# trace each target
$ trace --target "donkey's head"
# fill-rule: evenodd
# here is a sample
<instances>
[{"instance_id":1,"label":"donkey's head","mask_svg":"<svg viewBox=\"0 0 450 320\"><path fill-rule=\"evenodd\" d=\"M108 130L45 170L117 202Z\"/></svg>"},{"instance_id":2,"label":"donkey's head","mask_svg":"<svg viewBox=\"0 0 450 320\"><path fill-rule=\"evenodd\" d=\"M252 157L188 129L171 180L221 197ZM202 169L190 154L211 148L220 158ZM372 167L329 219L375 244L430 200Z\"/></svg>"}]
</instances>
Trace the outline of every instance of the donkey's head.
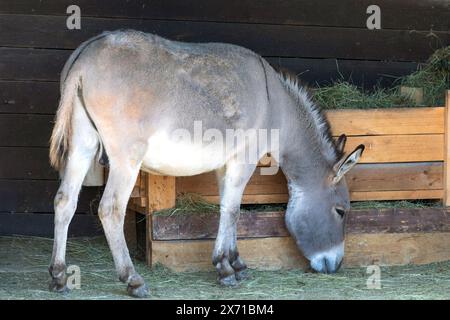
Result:
<instances>
[{"instance_id":1,"label":"donkey's head","mask_svg":"<svg viewBox=\"0 0 450 320\"><path fill-rule=\"evenodd\" d=\"M318 272L333 273L337 271L341 264L344 254L344 227L346 214L350 208L349 192L344 176L359 160L365 147L361 145L347 156L343 156L331 167L327 171L323 178L315 184L304 187L291 186L291 197L286 214L286 223L289 230L303 254L310 260L311 267ZM345 135L341 135L337 143L337 149L342 155L346 139Z\"/></svg>"}]
</instances>

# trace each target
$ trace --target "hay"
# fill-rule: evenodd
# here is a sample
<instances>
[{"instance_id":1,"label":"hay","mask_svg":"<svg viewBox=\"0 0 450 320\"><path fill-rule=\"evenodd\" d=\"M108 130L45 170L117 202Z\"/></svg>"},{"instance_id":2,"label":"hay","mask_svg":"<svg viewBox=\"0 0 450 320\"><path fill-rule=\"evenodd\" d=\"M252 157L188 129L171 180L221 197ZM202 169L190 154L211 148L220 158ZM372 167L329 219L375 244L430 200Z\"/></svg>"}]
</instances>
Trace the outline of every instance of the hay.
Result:
<instances>
[{"instance_id":1,"label":"hay","mask_svg":"<svg viewBox=\"0 0 450 320\"><path fill-rule=\"evenodd\" d=\"M142 262L137 261L136 268L145 279L151 292L150 299L447 299L450 288L450 261L421 266L381 267L381 290L367 289L366 283L368 276L365 268L346 268L334 275L307 273L297 270L262 271L250 270L251 278L244 282L237 288L224 288L216 284L216 275L211 266L211 272L175 273L161 266L150 269ZM119 282L115 273L110 252L104 238L80 239L71 239L68 243L67 264L77 264L81 270L81 290L74 290L65 296L46 291L49 278L47 267L51 255L52 243L50 239L31 237L0 237L0 299L130 299L126 294L125 285Z\"/></svg>"},{"instance_id":2,"label":"hay","mask_svg":"<svg viewBox=\"0 0 450 320\"><path fill-rule=\"evenodd\" d=\"M429 208L442 207L442 202L439 200L397 200L393 201L364 201L352 202L351 207L355 210L371 209L375 209L404 208L402 209L409 208Z\"/></svg>"},{"instance_id":3,"label":"hay","mask_svg":"<svg viewBox=\"0 0 450 320\"><path fill-rule=\"evenodd\" d=\"M193 193L184 193L177 196L176 205L174 208L166 209L154 212L153 215L163 216L167 216L193 214L203 214L208 215L212 214L217 215L220 211L219 205L211 203L201 197L201 195ZM375 209L398 208L418 208L437 207L442 206L441 201L431 200L402 200L400 201L364 201L352 202L352 209ZM265 212L286 211L286 204L245 204L241 206L241 213L243 214L251 212Z\"/></svg>"},{"instance_id":4,"label":"hay","mask_svg":"<svg viewBox=\"0 0 450 320\"><path fill-rule=\"evenodd\" d=\"M425 64L419 65L419 69L410 75L396 79L396 86L389 89L376 88L370 92L362 90L356 86L346 81L342 78L338 80L330 86L320 87L313 90L313 97L317 104L326 109L338 109L353 108L362 109L379 108L400 107L417 106L416 102L405 96L400 93L400 86L416 87L423 88L424 94L423 106L440 106L444 105L445 90L450 89L450 46L438 50L429 58Z\"/></svg>"},{"instance_id":5,"label":"hay","mask_svg":"<svg viewBox=\"0 0 450 320\"><path fill-rule=\"evenodd\" d=\"M419 70L410 75L400 79L401 85L412 87L424 88L424 105L433 106L444 105L445 94L445 90L450 89L450 46L437 50L428 60L425 64L420 66Z\"/></svg>"},{"instance_id":6,"label":"hay","mask_svg":"<svg viewBox=\"0 0 450 320\"><path fill-rule=\"evenodd\" d=\"M174 208L160 210L153 213L155 215L169 216L190 213L215 214L219 213L219 205L211 203L205 200L201 195L193 193L184 193L176 196L176 204Z\"/></svg>"},{"instance_id":7,"label":"hay","mask_svg":"<svg viewBox=\"0 0 450 320\"><path fill-rule=\"evenodd\" d=\"M160 210L153 213L154 215L165 216L181 215L194 213L201 214L217 214L220 212L220 208L218 204L214 204L204 199L201 195L193 193L183 193L178 195L176 200L176 204L174 208ZM286 209L286 205L282 204L260 205L248 204L241 206L241 211L242 213L258 211L258 212L265 211L280 211Z\"/></svg>"},{"instance_id":8,"label":"hay","mask_svg":"<svg viewBox=\"0 0 450 320\"><path fill-rule=\"evenodd\" d=\"M372 92L365 92L354 85L342 80L339 80L331 86L321 87L314 90L314 100L325 109L359 109L382 108L387 108L395 106L411 106L414 102L406 97L401 95L396 88L392 89L378 89Z\"/></svg>"}]
</instances>

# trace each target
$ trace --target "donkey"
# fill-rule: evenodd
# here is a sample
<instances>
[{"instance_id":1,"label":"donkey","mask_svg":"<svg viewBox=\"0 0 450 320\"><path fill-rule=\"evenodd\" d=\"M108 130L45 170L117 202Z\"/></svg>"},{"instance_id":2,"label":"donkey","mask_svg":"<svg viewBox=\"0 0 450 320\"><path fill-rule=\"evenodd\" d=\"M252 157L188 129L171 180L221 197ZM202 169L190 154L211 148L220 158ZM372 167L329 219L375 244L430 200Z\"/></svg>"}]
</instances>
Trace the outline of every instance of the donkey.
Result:
<instances>
[{"instance_id":1,"label":"donkey","mask_svg":"<svg viewBox=\"0 0 450 320\"><path fill-rule=\"evenodd\" d=\"M338 270L344 254L344 215L350 209L349 194L344 176L360 159L364 146L359 146L345 158L343 152L346 136L341 136L336 143L332 140L327 121L297 81L277 73L262 57L247 49L234 45L218 43L184 43L165 39L156 35L130 30L103 33L81 44L68 59L61 74L61 98L50 142L50 161L53 167L60 172L61 182L54 201L55 217L54 246L49 270L51 277L50 289L59 292L66 292L65 257L68 226L75 212L79 192L91 162L95 159L108 159L110 171L98 211L120 280L128 285L128 294L141 298L147 294L147 288L143 278L136 272L128 252L123 230L127 203L140 168L156 175L188 176L213 171L217 173L220 195L220 221L212 261L218 273L218 281L224 285L234 285L246 275L246 265L239 255L237 247L236 228L243 191L257 164L238 160L254 141L247 141L234 148L228 148L212 143L203 144L171 138L171 133L181 128L191 131L195 121L201 121L203 127L222 133L229 129L279 129L278 141L267 141L266 145L258 149L258 158L270 152L288 180L289 198L285 220L288 228L299 248L310 261L311 267L319 272L332 273Z\"/></svg>"}]
</instances>

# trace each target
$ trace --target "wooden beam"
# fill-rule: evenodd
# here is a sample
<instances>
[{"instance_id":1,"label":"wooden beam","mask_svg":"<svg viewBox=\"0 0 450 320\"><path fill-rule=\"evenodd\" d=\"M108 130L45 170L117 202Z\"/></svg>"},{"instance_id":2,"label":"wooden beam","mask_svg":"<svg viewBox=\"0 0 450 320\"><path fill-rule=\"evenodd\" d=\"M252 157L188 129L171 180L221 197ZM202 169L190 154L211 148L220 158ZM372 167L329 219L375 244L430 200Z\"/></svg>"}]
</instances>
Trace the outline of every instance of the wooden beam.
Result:
<instances>
[{"instance_id":1,"label":"wooden beam","mask_svg":"<svg viewBox=\"0 0 450 320\"><path fill-rule=\"evenodd\" d=\"M384 109L362 110L332 110L326 111L326 115L330 123L333 136L338 136L344 133L348 136L373 135L393 135L416 134L444 134L444 107L421 107L419 108L402 108Z\"/></svg>"},{"instance_id":2,"label":"wooden beam","mask_svg":"<svg viewBox=\"0 0 450 320\"><path fill-rule=\"evenodd\" d=\"M146 237L147 249L147 264L152 266L152 253L153 247L152 242L153 236L152 232L153 228L152 223L152 213L155 211L173 207L175 206L176 200L175 177L154 175L146 173L144 173L143 177L141 177L141 186L142 184L142 178L146 184L145 187L147 191L147 233Z\"/></svg>"},{"instance_id":3,"label":"wooden beam","mask_svg":"<svg viewBox=\"0 0 450 320\"><path fill-rule=\"evenodd\" d=\"M403 200L434 199L442 199L443 195L443 190L441 189L439 190L414 190L392 191L367 191L357 192L359 191L350 192L351 201L360 201L383 200Z\"/></svg>"},{"instance_id":4,"label":"wooden beam","mask_svg":"<svg viewBox=\"0 0 450 320\"><path fill-rule=\"evenodd\" d=\"M307 26L225 23L204 21L200 22L166 20L118 19L100 19L84 17L83 22L84 27L74 32L64 27L67 19L64 13L57 16L0 14L0 47L21 47L67 49L74 49L82 42L105 30L126 29L136 29L146 32L151 32L170 39L181 40L189 42L220 42L236 44L250 49L264 56L281 57L299 57L355 59L405 61L425 61L436 48L446 46L450 41L450 33L432 30L435 37L425 37L419 33L406 30L388 30L383 28L375 33L365 28L340 28L325 26ZM308 47L302 44L308 42ZM377 50L382 46L384 50ZM264 33L264 37L259 36ZM358 38L358 42L353 41ZM389 42L389 46L384 45Z\"/></svg>"},{"instance_id":5,"label":"wooden beam","mask_svg":"<svg viewBox=\"0 0 450 320\"><path fill-rule=\"evenodd\" d=\"M299 268L306 269L308 265L307 261L301 254L290 237L247 239L238 240L238 246L240 254L250 268L266 270L275 270L283 268ZM159 263L177 272L186 271L214 270L212 263L211 257L214 244L214 240L199 240L195 241L153 241L152 256L153 265Z\"/></svg>"},{"instance_id":6,"label":"wooden beam","mask_svg":"<svg viewBox=\"0 0 450 320\"><path fill-rule=\"evenodd\" d=\"M170 208L175 206L176 197L175 188L175 177L147 174L148 184L148 200L149 212Z\"/></svg>"},{"instance_id":7,"label":"wooden beam","mask_svg":"<svg viewBox=\"0 0 450 320\"><path fill-rule=\"evenodd\" d=\"M376 264L381 265L392 265L425 264L450 260L450 232L420 232L418 233L388 233L366 234L351 234L346 237L344 262L342 267L358 267ZM308 269L308 262L300 253L295 243L291 237L275 237L273 238L244 239L238 240L238 247L241 256L250 268L264 270L288 269L297 268ZM187 271L214 270L211 261L211 256L214 245L214 240L194 240L190 241L153 241L153 256L152 260L154 264L160 263L175 271Z\"/></svg>"},{"instance_id":8,"label":"wooden beam","mask_svg":"<svg viewBox=\"0 0 450 320\"><path fill-rule=\"evenodd\" d=\"M450 90L447 90L445 99L446 103L445 110L445 127L444 158L444 192L443 201L445 206L450 206L450 109Z\"/></svg>"},{"instance_id":9,"label":"wooden beam","mask_svg":"<svg viewBox=\"0 0 450 320\"><path fill-rule=\"evenodd\" d=\"M348 215L346 223L346 234L365 233L399 233L432 232L450 232L450 212L442 208L393 208L389 209L378 209L352 210ZM218 214L210 213L186 213L172 216L158 215L153 215L153 240L195 240L216 239L219 221ZM286 237L289 233L285 226L284 211L276 212L242 212L237 225L237 238Z\"/></svg>"},{"instance_id":10,"label":"wooden beam","mask_svg":"<svg viewBox=\"0 0 450 320\"><path fill-rule=\"evenodd\" d=\"M378 163L401 162L441 161L444 159L443 149L444 141L444 134L424 134L422 135L396 135L374 136L357 136L349 137L346 144L345 151L350 152L354 150L358 145L362 144L366 147L359 163Z\"/></svg>"},{"instance_id":11,"label":"wooden beam","mask_svg":"<svg viewBox=\"0 0 450 320\"><path fill-rule=\"evenodd\" d=\"M84 17L121 18L129 18L165 20L206 21L242 23L277 24L346 27L363 28L366 23L366 15L361 15L372 2L367 1L342 0L338 2L331 0L323 0L319 3L307 0L287 1L272 0L258 1L248 1L230 0L225 3L217 0L185 0L181 2L177 0L152 1L142 0L130 1L125 8L122 0L111 0L107 2L100 0L77 0L76 4L82 8ZM449 11L448 4L444 1L400 0L402 1L378 0L377 5L383 8L383 28L389 29L432 30L448 31L448 17ZM32 15L61 15L65 13L67 7L71 4L70 0L49 0L43 1L15 0L8 2L0 2L0 13Z\"/></svg>"},{"instance_id":12,"label":"wooden beam","mask_svg":"<svg viewBox=\"0 0 450 320\"><path fill-rule=\"evenodd\" d=\"M353 201L368 200L418 199L431 199L442 198L443 182L443 162L425 162L423 163L397 163L375 164L359 164L347 174L346 178ZM275 175L260 175L257 169L245 189L242 203L286 203L288 198L287 182L281 170ZM177 193L194 193L202 195L207 200L214 203L219 203L217 183L213 172L189 177L180 177L176 179L176 185Z\"/></svg>"}]
</instances>

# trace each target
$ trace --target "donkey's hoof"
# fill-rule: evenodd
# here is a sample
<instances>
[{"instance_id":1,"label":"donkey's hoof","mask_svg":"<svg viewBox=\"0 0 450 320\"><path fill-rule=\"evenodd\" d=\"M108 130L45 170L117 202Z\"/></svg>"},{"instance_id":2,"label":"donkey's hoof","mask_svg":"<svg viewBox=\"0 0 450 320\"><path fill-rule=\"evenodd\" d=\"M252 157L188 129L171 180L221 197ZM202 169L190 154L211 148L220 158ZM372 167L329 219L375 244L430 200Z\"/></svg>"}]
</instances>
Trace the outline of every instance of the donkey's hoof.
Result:
<instances>
[{"instance_id":1,"label":"donkey's hoof","mask_svg":"<svg viewBox=\"0 0 450 320\"><path fill-rule=\"evenodd\" d=\"M70 291L66 284L56 279L52 279L49 284L49 290L50 292L54 292L62 294L66 294Z\"/></svg>"},{"instance_id":2,"label":"donkey's hoof","mask_svg":"<svg viewBox=\"0 0 450 320\"><path fill-rule=\"evenodd\" d=\"M245 269L235 272L235 277L237 281L240 281L245 280L250 278L250 274L249 274L247 269Z\"/></svg>"},{"instance_id":3,"label":"donkey's hoof","mask_svg":"<svg viewBox=\"0 0 450 320\"><path fill-rule=\"evenodd\" d=\"M241 259L239 255L235 258L237 259L232 263L232 266L235 272L235 276L238 281L244 280L248 278L249 276L248 272L247 271L247 267L243 260Z\"/></svg>"},{"instance_id":4,"label":"donkey's hoof","mask_svg":"<svg viewBox=\"0 0 450 320\"><path fill-rule=\"evenodd\" d=\"M138 298L144 298L148 296L148 289L145 283L141 285L136 287L135 287L129 284L127 288L128 294L133 297Z\"/></svg>"},{"instance_id":5,"label":"donkey's hoof","mask_svg":"<svg viewBox=\"0 0 450 320\"><path fill-rule=\"evenodd\" d=\"M231 274L231 275L221 278L219 276L218 281L221 285L228 287L233 287L238 285L235 274Z\"/></svg>"}]
</instances>

